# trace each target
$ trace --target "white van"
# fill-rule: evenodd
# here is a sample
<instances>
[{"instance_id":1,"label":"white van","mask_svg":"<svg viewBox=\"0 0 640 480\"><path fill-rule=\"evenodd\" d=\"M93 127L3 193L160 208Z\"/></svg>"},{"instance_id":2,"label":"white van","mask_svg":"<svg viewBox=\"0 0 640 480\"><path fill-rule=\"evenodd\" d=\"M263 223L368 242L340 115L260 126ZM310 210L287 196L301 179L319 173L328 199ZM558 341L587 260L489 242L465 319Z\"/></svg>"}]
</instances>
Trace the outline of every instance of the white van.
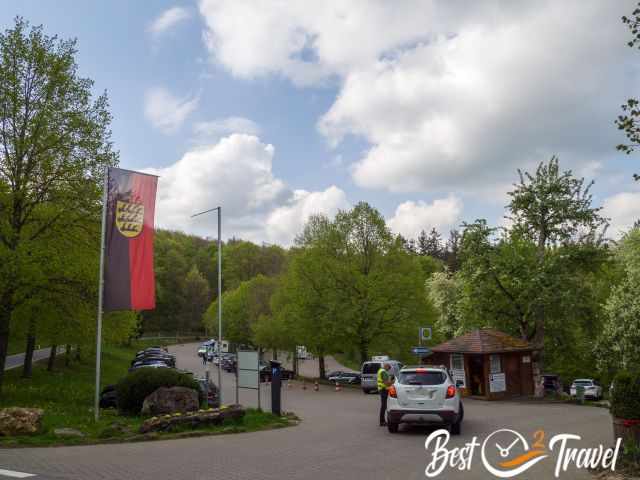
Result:
<instances>
[{"instance_id":1,"label":"white van","mask_svg":"<svg viewBox=\"0 0 640 480\"><path fill-rule=\"evenodd\" d=\"M400 361L385 359L380 359L383 357L373 357L374 360L363 362L361 369L361 387L364 393L377 392L377 373L384 363L389 363L391 366L391 374L396 377L398 376L399 372L403 365Z\"/></svg>"}]
</instances>

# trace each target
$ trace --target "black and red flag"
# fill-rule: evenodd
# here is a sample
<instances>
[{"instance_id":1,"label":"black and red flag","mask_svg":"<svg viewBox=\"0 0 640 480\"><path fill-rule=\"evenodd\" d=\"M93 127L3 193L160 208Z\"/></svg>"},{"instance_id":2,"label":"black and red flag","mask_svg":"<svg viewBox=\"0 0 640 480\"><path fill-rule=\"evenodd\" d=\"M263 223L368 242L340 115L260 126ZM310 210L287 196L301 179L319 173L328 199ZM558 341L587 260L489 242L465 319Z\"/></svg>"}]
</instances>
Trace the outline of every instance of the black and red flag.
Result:
<instances>
[{"instance_id":1,"label":"black and red flag","mask_svg":"<svg viewBox=\"0 0 640 480\"><path fill-rule=\"evenodd\" d=\"M107 174L107 191L104 272L104 311L125 310L146 310L155 308L155 282L153 258L154 220L157 183L157 176L115 168L109 168Z\"/></svg>"}]
</instances>

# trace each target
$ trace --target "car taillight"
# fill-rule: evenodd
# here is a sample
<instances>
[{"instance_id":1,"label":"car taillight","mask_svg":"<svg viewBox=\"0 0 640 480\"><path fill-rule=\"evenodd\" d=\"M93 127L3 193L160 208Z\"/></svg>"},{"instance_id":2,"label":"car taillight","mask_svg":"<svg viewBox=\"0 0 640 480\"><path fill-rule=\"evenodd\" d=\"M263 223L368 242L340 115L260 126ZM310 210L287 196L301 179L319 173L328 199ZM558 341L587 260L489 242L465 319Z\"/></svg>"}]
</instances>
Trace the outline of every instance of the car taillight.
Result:
<instances>
[{"instance_id":1,"label":"car taillight","mask_svg":"<svg viewBox=\"0 0 640 480\"><path fill-rule=\"evenodd\" d=\"M391 386L388 391L389 396L393 398L397 398L397 391L395 387L396 386Z\"/></svg>"},{"instance_id":2,"label":"car taillight","mask_svg":"<svg viewBox=\"0 0 640 480\"><path fill-rule=\"evenodd\" d=\"M453 385L449 385L447 389L446 396L446 398L452 398L455 396L456 392L456 387Z\"/></svg>"}]
</instances>

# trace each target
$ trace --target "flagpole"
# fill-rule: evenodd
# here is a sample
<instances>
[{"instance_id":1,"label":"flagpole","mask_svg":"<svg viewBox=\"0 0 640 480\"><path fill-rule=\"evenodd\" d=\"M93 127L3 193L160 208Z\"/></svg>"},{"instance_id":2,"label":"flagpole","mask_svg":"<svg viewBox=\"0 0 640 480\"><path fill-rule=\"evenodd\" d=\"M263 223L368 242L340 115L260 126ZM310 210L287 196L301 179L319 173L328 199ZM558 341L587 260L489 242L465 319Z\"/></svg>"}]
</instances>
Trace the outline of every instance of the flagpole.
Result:
<instances>
[{"instance_id":1,"label":"flagpole","mask_svg":"<svg viewBox=\"0 0 640 480\"><path fill-rule=\"evenodd\" d=\"M108 166L104 173L102 221L101 244L99 278L98 306L97 317L96 348L96 371L95 388L94 411L95 421L99 420L100 410L99 412L100 389L101 357L101 345L102 327L103 305L104 275L105 236L107 203L108 185Z\"/></svg>"},{"instance_id":2,"label":"flagpole","mask_svg":"<svg viewBox=\"0 0 640 480\"><path fill-rule=\"evenodd\" d=\"M221 375L222 367L221 357L222 339L222 290L221 265L222 261L221 248L221 205L218 209L218 239L217 243L218 257L218 381L220 405L222 405L222 373Z\"/></svg>"}]
</instances>

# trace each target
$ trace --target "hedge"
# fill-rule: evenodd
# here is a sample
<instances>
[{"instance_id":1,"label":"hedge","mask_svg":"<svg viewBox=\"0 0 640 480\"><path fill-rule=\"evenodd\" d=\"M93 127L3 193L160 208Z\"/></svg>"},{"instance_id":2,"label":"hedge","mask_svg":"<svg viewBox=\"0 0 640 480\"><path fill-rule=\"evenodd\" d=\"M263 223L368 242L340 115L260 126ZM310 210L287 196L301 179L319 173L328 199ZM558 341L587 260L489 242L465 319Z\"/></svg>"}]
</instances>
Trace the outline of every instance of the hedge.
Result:
<instances>
[{"instance_id":1,"label":"hedge","mask_svg":"<svg viewBox=\"0 0 640 480\"><path fill-rule=\"evenodd\" d=\"M615 376L613 383L613 388L611 394L611 405L610 409L613 416L617 418L628 419L640 419L640 372L634 372L622 371Z\"/></svg>"}]
</instances>

